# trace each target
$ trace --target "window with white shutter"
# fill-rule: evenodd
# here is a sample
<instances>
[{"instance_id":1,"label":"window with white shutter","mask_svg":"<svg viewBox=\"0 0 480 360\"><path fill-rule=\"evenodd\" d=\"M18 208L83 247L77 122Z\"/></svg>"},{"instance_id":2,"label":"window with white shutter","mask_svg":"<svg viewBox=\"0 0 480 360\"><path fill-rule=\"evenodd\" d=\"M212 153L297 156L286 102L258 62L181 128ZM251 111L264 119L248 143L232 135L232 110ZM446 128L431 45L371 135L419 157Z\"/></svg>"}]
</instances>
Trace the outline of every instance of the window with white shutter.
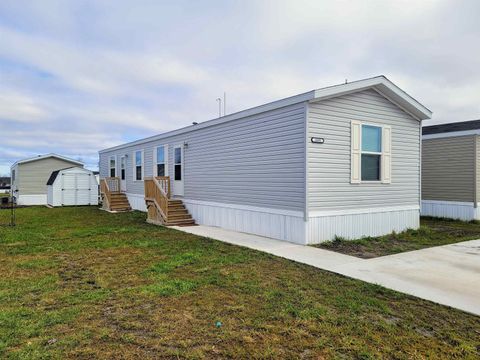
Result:
<instances>
[{"instance_id":1,"label":"window with white shutter","mask_svg":"<svg viewBox=\"0 0 480 360\"><path fill-rule=\"evenodd\" d=\"M359 121L351 121L351 183L374 182L391 183L391 126L381 126L363 123Z\"/></svg>"}]
</instances>

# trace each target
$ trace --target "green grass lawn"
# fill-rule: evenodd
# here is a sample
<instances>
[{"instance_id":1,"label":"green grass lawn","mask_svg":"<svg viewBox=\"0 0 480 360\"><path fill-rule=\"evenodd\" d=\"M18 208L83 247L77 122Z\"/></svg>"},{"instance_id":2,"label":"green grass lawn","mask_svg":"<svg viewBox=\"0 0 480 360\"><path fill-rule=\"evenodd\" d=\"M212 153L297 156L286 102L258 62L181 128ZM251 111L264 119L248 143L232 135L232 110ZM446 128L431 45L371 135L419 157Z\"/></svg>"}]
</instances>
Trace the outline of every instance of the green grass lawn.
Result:
<instances>
[{"instance_id":1,"label":"green grass lawn","mask_svg":"<svg viewBox=\"0 0 480 360\"><path fill-rule=\"evenodd\" d=\"M399 234L394 233L389 235L378 237L367 237L357 240L346 240L339 237L333 241L323 243L315 246L326 249L363 258L371 258L436 246L439 246L453 243L480 238L480 222L470 222L456 221L447 219L421 218L421 227L417 230L408 230Z\"/></svg>"},{"instance_id":2,"label":"green grass lawn","mask_svg":"<svg viewBox=\"0 0 480 360\"><path fill-rule=\"evenodd\" d=\"M106 358L111 359L148 358L315 358L363 359L384 358L408 359L417 358L445 358L477 359L480 355L480 318L433 303L255 251L145 223L145 214L138 212L111 214L90 207L48 209L43 207L18 208L16 228L0 227L0 358L26 359L63 358Z\"/></svg>"}]
</instances>

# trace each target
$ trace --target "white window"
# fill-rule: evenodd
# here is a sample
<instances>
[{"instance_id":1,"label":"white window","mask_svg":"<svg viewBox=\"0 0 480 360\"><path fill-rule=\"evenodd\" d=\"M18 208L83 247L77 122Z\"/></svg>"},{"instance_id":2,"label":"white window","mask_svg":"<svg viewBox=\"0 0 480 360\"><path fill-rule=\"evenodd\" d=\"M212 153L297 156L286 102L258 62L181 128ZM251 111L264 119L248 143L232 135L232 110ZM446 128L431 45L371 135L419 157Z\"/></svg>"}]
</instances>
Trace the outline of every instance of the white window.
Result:
<instances>
[{"instance_id":1,"label":"white window","mask_svg":"<svg viewBox=\"0 0 480 360\"><path fill-rule=\"evenodd\" d=\"M179 181L183 180L182 179L182 163L183 165L182 156L182 148L180 147L175 147L174 150L174 180Z\"/></svg>"},{"instance_id":2,"label":"white window","mask_svg":"<svg viewBox=\"0 0 480 360\"><path fill-rule=\"evenodd\" d=\"M134 169L133 173L135 181L139 181L143 180L143 160L144 162L143 155L143 150L139 150L134 152L134 159L133 163L134 165Z\"/></svg>"},{"instance_id":3,"label":"white window","mask_svg":"<svg viewBox=\"0 0 480 360\"><path fill-rule=\"evenodd\" d=\"M115 156L111 156L109 161L110 177L115 177L116 175L116 158Z\"/></svg>"},{"instance_id":4,"label":"white window","mask_svg":"<svg viewBox=\"0 0 480 360\"><path fill-rule=\"evenodd\" d=\"M161 146L154 148L154 166L153 173L157 176L168 176L168 148L166 144L165 146Z\"/></svg>"},{"instance_id":5,"label":"white window","mask_svg":"<svg viewBox=\"0 0 480 360\"><path fill-rule=\"evenodd\" d=\"M125 156L122 156L120 159L120 176L121 180L125 180L126 178L126 160Z\"/></svg>"},{"instance_id":6,"label":"white window","mask_svg":"<svg viewBox=\"0 0 480 360\"><path fill-rule=\"evenodd\" d=\"M15 180L15 170L12 170L12 171L11 181L12 185Z\"/></svg>"},{"instance_id":7,"label":"white window","mask_svg":"<svg viewBox=\"0 0 480 360\"><path fill-rule=\"evenodd\" d=\"M351 183L374 182L391 183L391 130L390 126L369 124L356 121L352 121L351 128Z\"/></svg>"}]
</instances>

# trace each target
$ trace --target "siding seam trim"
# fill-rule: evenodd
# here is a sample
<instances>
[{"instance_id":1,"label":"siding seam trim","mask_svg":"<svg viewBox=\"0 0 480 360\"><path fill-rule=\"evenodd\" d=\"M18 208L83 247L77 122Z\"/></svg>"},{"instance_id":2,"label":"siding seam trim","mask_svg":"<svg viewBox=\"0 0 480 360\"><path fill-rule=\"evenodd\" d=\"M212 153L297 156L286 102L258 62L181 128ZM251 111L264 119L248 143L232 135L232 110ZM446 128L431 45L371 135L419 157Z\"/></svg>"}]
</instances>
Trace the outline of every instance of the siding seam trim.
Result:
<instances>
[{"instance_id":1,"label":"siding seam trim","mask_svg":"<svg viewBox=\"0 0 480 360\"><path fill-rule=\"evenodd\" d=\"M422 200L422 204L429 204L448 205L469 206L473 206L474 205L473 202L460 202L456 201L440 200Z\"/></svg>"},{"instance_id":2,"label":"siding seam trim","mask_svg":"<svg viewBox=\"0 0 480 360\"><path fill-rule=\"evenodd\" d=\"M309 130L308 128L309 124L309 103L305 101L305 118L304 127L305 125L304 132L304 152L305 160L304 164L305 188L304 221L307 221L309 216L309 195L308 197L309 189L308 176L309 172L308 171L309 167L308 156L308 150L309 142L308 144ZM308 233L307 236L307 244L308 242Z\"/></svg>"}]
</instances>

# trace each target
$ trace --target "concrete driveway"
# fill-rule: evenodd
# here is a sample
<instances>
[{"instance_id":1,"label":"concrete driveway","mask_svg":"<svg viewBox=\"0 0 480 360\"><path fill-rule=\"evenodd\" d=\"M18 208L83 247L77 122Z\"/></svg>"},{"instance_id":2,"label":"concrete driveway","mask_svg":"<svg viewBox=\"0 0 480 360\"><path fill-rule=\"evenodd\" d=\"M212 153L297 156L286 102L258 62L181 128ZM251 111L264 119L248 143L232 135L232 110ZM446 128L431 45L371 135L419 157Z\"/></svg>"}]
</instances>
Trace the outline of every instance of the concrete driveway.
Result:
<instances>
[{"instance_id":1,"label":"concrete driveway","mask_svg":"<svg viewBox=\"0 0 480 360\"><path fill-rule=\"evenodd\" d=\"M480 240L476 240L414 251L371 259L362 259L326 250L294 244L278 240L202 225L189 227L175 227L176 229L190 233L215 239L225 242L258 250L353 278L376 284L424 299L449 306L475 314L480 316Z\"/></svg>"}]
</instances>

